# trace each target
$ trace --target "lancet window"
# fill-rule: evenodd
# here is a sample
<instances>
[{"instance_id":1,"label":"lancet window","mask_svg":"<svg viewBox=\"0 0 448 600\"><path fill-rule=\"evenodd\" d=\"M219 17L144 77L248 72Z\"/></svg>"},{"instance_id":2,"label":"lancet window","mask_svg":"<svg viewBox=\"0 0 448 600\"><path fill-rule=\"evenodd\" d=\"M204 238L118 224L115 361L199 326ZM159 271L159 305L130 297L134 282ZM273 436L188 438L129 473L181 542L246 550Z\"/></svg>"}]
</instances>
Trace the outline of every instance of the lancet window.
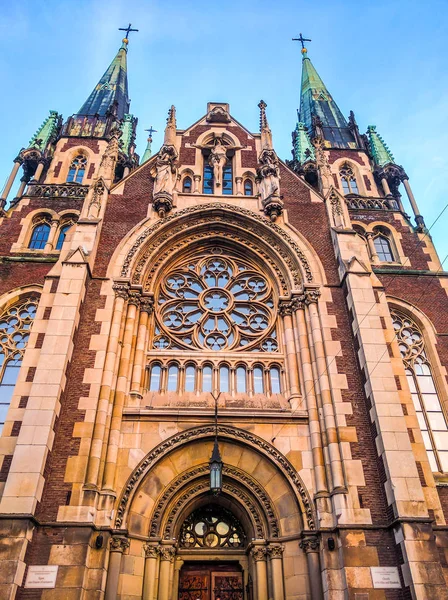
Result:
<instances>
[{"instance_id":1,"label":"lancet window","mask_svg":"<svg viewBox=\"0 0 448 600\"><path fill-rule=\"evenodd\" d=\"M192 191L192 182L191 177L187 176L183 179L182 190L182 192L185 193L191 193Z\"/></svg>"},{"instance_id":2,"label":"lancet window","mask_svg":"<svg viewBox=\"0 0 448 600\"><path fill-rule=\"evenodd\" d=\"M433 471L440 472L448 472L448 428L446 416L442 407L433 376L433 369L428 354L423 334L415 322L407 316L393 309L391 313L396 337L399 347L418 420L429 461Z\"/></svg>"},{"instance_id":3,"label":"lancet window","mask_svg":"<svg viewBox=\"0 0 448 600\"><path fill-rule=\"evenodd\" d=\"M339 172L340 177L342 185L344 195L351 194L359 194L359 191L356 178L352 168L349 164L345 163L341 168Z\"/></svg>"},{"instance_id":4,"label":"lancet window","mask_svg":"<svg viewBox=\"0 0 448 600\"><path fill-rule=\"evenodd\" d=\"M385 262L394 262L394 257L392 251L391 245L389 240L386 236L382 234L378 234L374 239L374 244L376 252L380 261Z\"/></svg>"},{"instance_id":5,"label":"lancet window","mask_svg":"<svg viewBox=\"0 0 448 600\"><path fill-rule=\"evenodd\" d=\"M37 297L28 297L17 302L8 307L0 317L0 435L2 430L10 403L25 349L28 341L33 320L36 312L38 301Z\"/></svg>"},{"instance_id":6,"label":"lancet window","mask_svg":"<svg viewBox=\"0 0 448 600\"><path fill-rule=\"evenodd\" d=\"M87 164L87 158L83 154L79 154L72 160L67 177L67 183L76 183L81 184L83 180L84 175Z\"/></svg>"},{"instance_id":7,"label":"lancet window","mask_svg":"<svg viewBox=\"0 0 448 600\"><path fill-rule=\"evenodd\" d=\"M253 184L251 180L247 178L244 182L244 195L248 196L252 196L253 194Z\"/></svg>"},{"instance_id":8,"label":"lancet window","mask_svg":"<svg viewBox=\"0 0 448 600\"><path fill-rule=\"evenodd\" d=\"M48 240L50 232L50 224L46 217L43 217L37 221L33 228L30 240L28 247L35 250L43 250Z\"/></svg>"},{"instance_id":9,"label":"lancet window","mask_svg":"<svg viewBox=\"0 0 448 600\"><path fill-rule=\"evenodd\" d=\"M179 540L179 544L181 548L200 548L204 549L221 548L235 549L238 548L244 548L246 544L246 537L242 526L229 510L219 506L207 505L196 510L186 519L182 525Z\"/></svg>"}]
</instances>

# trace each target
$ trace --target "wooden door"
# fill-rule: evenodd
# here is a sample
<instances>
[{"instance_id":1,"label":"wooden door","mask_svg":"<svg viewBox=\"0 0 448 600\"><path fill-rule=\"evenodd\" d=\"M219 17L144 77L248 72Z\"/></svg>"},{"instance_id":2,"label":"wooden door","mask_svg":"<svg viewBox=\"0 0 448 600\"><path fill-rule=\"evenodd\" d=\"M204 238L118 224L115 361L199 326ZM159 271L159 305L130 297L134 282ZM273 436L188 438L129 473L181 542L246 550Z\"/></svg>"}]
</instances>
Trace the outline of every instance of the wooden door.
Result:
<instances>
[{"instance_id":1,"label":"wooden door","mask_svg":"<svg viewBox=\"0 0 448 600\"><path fill-rule=\"evenodd\" d=\"M197 568L191 567L182 570L180 576L178 596L178 600L244 600L242 572L229 569L229 567L213 565L214 566Z\"/></svg>"}]
</instances>

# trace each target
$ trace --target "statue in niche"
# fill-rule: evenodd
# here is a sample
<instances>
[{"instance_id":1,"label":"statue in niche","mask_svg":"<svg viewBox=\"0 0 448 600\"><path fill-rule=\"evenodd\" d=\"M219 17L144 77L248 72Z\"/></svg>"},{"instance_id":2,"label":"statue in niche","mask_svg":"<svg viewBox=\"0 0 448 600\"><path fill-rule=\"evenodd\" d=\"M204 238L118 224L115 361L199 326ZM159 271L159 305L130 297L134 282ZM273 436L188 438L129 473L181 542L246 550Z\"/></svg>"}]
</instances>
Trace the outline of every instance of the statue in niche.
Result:
<instances>
[{"instance_id":1,"label":"statue in niche","mask_svg":"<svg viewBox=\"0 0 448 600\"><path fill-rule=\"evenodd\" d=\"M176 184L177 176L177 169L174 163L177 157L176 149L172 146L163 146L160 151L156 163L156 175L154 185L154 195L155 195L161 192L165 192L171 195Z\"/></svg>"},{"instance_id":2,"label":"statue in niche","mask_svg":"<svg viewBox=\"0 0 448 600\"><path fill-rule=\"evenodd\" d=\"M219 188L222 184L222 177L223 169L227 161L226 149L223 143L221 138L216 137L214 141L214 145L211 151L209 162L210 166L212 166L215 185Z\"/></svg>"},{"instance_id":3,"label":"statue in niche","mask_svg":"<svg viewBox=\"0 0 448 600\"><path fill-rule=\"evenodd\" d=\"M260 180L260 188L261 198L263 203L273 196L279 196L280 182L280 173L277 155L274 150L264 150L259 158L260 166L258 169L258 176Z\"/></svg>"}]
</instances>

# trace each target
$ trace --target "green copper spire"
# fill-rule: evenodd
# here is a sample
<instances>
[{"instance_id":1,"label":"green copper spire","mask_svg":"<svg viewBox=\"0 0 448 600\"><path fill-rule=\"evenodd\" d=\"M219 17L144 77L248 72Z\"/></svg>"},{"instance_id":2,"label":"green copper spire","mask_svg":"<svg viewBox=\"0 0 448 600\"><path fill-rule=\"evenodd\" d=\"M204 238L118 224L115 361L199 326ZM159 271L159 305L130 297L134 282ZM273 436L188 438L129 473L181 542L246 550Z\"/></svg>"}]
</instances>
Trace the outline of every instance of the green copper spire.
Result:
<instances>
[{"instance_id":1,"label":"green copper spire","mask_svg":"<svg viewBox=\"0 0 448 600\"><path fill-rule=\"evenodd\" d=\"M395 162L394 158L388 147L385 143L381 136L376 132L376 126L370 125L367 130L367 134L369 141L370 148L373 158L375 164L380 167L383 167L388 164L394 164Z\"/></svg>"},{"instance_id":2,"label":"green copper spire","mask_svg":"<svg viewBox=\"0 0 448 600\"><path fill-rule=\"evenodd\" d=\"M123 119L125 114L129 112L130 101L128 95L127 66L127 51L128 39L124 38L121 46L116 56L105 72L92 92L77 114L84 116L95 116L93 115L105 116L109 111L113 111L118 119Z\"/></svg>"},{"instance_id":3,"label":"green copper spire","mask_svg":"<svg viewBox=\"0 0 448 600\"><path fill-rule=\"evenodd\" d=\"M142 164L147 161L151 157L152 153L152 134L157 132L157 130L153 129L152 125L151 124L150 128L144 131L148 131L147 146L141 161L141 165Z\"/></svg>"},{"instance_id":4,"label":"green copper spire","mask_svg":"<svg viewBox=\"0 0 448 600\"><path fill-rule=\"evenodd\" d=\"M60 118L59 114L55 111L50 111L50 115L46 119L31 139L29 143L29 148L37 148L43 152L49 143L55 138L58 129L60 125Z\"/></svg>"},{"instance_id":5,"label":"green copper spire","mask_svg":"<svg viewBox=\"0 0 448 600\"><path fill-rule=\"evenodd\" d=\"M299 121L305 125L309 131L316 135L318 126L321 128L321 134L328 143L329 147L356 148L356 143L346 120L307 55L307 49L303 47L302 52L303 59L302 64L301 97L300 102Z\"/></svg>"},{"instance_id":6,"label":"green copper spire","mask_svg":"<svg viewBox=\"0 0 448 600\"><path fill-rule=\"evenodd\" d=\"M294 159L301 164L303 164L311 160L315 160L314 148L312 144L306 127L303 123L299 122L296 127L295 131L293 133L293 151Z\"/></svg>"},{"instance_id":7,"label":"green copper spire","mask_svg":"<svg viewBox=\"0 0 448 600\"><path fill-rule=\"evenodd\" d=\"M122 151L129 156L131 147L135 139L135 131L137 120L132 114L125 114L122 122L120 127L122 134L120 141L120 146Z\"/></svg>"}]
</instances>

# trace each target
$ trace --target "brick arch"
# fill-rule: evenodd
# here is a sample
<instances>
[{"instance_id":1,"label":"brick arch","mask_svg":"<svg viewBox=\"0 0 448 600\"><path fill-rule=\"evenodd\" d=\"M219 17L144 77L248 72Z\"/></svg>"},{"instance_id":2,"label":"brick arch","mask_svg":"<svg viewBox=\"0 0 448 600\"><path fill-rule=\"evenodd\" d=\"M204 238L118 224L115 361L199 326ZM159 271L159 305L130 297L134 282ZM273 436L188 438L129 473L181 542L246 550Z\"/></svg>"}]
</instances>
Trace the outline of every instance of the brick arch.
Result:
<instances>
[{"instance_id":1,"label":"brick arch","mask_svg":"<svg viewBox=\"0 0 448 600\"><path fill-rule=\"evenodd\" d=\"M209 476L203 465L208 465L216 427L210 423L177 433L160 444L149 453L134 470L127 482L117 503L115 527L127 529L141 535L158 535L170 534L176 530L177 515L184 515L184 506L208 490L208 480L205 487L200 487ZM316 528L316 519L312 500L298 473L284 455L270 443L250 432L228 425L218 425L218 438L222 454L225 482L228 487L225 493L247 507L253 506L255 511L250 518L256 531L256 514L260 514L260 527L272 536L296 533L304 528L311 530ZM185 495L190 486L199 486L189 495ZM168 523L170 514L178 507L172 520Z\"/></svg>"}]
</instances>

